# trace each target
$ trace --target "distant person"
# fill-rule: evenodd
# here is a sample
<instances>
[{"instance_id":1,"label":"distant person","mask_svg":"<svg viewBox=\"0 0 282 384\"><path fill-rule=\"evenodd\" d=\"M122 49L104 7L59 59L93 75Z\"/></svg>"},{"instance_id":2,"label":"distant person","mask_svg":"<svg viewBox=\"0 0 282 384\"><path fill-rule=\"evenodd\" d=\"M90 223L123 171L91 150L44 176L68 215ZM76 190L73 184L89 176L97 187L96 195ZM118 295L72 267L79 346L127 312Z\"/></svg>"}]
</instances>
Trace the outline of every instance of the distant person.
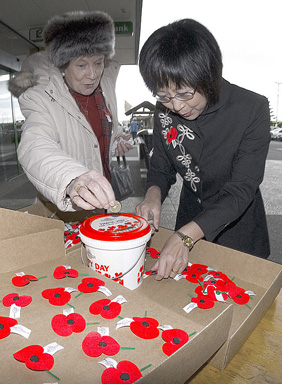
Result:
<instances>
[{"instance_id":1,"label":"distant person","mask_svg":"<svg viewBox=\"0 0 282 384\"><path fill-rule=\"evenodd\" d=\"M151 35L141 49L139 62L140 70L146 85L156 97L157 101L154 119L153 142L154 146L148 174L146 195L144 201L136 209L137 213L147 219L152 216L153 226L158 230L161 213L161 205L168 194L171 185L175 183L177 172L183 179L183 183L175 227L176 231L166 242L161 252L160 257L153 269L158 271L156 279L174 277L176 273L180 273L187 267L189 252L198 240L203 239L266 259L270 253L267 224L264 206L259 186L263 180L265 165L270 139L269 131L270 117L268 100L264 97L230 83L222 78L222 58L219 46L211 33L202 24L190 19L184 19L160 28Z\"/></svg>"},{"instance_id":2,"label":"distant person","mask_svg":"<svg viewBox=\"0 0 282 384\"><path fill-rule=\"evenodd\" d=\"M136 117L134 117L131 122L130 125L130 131L132 138L134 142L136 141L137 131L138 133L139 124Z\"/></svg>"},{"instance_id":3,"label":"distant person","mask_svg":"<svg viewBox=\"0 0 282 384\"><path fill-rule=\"evenodd\" d=\"M29 57L23 65L22 71L10 81L10 91L18 97L21 110L26 119L18 149L18 158L29 179L44 197L55 204L62 211L73 211L79 208L90 210L97 208L106 209L115 204L115 197L111 184L110 163L112 153L121 156L133 147L128 143L130 135L125 136L118 132L117 109L115 90L116 79L119 71L119 64L111 59L114 54L115 34L113 21L109 15L98 11L92 12L74 12L51 18L43 31L46 50Z\"/></svg>"}]
</instances>

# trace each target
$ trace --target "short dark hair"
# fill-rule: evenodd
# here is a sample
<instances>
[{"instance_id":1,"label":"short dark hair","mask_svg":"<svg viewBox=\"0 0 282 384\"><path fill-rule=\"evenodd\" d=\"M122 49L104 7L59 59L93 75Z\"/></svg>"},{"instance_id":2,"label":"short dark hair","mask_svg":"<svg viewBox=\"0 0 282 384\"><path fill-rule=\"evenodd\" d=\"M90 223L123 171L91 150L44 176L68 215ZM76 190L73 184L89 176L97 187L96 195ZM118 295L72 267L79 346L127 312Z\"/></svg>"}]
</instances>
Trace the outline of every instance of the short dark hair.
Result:
<instances>
[{"instance_id":1,"label":"short dark hair","mask_svg":"<svg viewBox=\"0 0 282 384\"><path fill-rule=\"evenodd\" d=\"M194 20L190 19L183 19L172 23L158 29L147 39L141 50L139 60L139 66L140 72L146 85L154 95L161 89L167 87L173 84L178 88L189 85L188 86L195 89L206 97L208 105L216 103L218 99L222 77L222 58L220 49L217 42L214 37L206 27Z\"/></svg>"}]
</instances>

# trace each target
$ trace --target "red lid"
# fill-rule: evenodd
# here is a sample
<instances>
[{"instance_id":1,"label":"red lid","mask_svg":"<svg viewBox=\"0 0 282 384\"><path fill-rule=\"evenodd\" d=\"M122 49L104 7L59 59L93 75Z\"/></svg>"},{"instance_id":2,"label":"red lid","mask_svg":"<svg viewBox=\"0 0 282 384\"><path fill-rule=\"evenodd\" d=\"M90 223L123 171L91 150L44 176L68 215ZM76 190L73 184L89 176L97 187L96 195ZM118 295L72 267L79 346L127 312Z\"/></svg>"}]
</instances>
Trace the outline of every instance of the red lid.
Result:
<instances>
[{"instance_id":1,"label":"red lid","mask_svg":"<svg viewBox=\"0 0 282 384\"><path fill-rule=\"evenodd\" d=\"M82 235L92 239L103 241L122 241L131 240L135 239L140 238L148 234L151 230L150 226L147 221L143 218L139 216L123 213L118 214L105 214L94 216L85 220L82 224L80 228L80 232Z\"/></svg>"}]
</instances>

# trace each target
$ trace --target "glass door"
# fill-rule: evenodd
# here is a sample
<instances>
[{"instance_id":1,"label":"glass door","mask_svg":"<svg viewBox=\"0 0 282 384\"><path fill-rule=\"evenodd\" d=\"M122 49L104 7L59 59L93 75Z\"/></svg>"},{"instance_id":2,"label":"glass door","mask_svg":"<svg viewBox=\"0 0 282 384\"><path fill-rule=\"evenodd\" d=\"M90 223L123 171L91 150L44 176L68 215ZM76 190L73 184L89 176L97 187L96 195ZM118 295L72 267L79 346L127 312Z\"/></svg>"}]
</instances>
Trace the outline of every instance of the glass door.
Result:
<instances>
[{"instance_id":1,"label":"glass door","mask_svg":"<svg viewBox=\"0 0 282 384\"><path fill-rule=\"evenodd\" d=\"M8 89L8 84L11 74L6 70L0 67L0 183L6 181L20 173L21 171L17 158L16 150L20 139L21 127L24 119L20 111L17 99L12 97Z\"/></svg>"}]
</instances>

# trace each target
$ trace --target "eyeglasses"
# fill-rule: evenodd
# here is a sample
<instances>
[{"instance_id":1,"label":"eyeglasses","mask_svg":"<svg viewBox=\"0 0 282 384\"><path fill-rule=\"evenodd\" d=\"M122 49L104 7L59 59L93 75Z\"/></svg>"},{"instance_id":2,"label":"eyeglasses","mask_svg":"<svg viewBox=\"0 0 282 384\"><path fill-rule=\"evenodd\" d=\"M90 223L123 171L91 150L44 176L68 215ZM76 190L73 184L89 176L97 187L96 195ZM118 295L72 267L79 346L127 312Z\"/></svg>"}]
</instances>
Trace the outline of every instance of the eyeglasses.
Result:
<instances>
[{"instance_id":1,"label":"eyeglasses","mask_svg":"<svg viewBox=\"0 0 282 384\"><path fill-rule=\"evenodd\" d=\"M166 103L171 102L172 99L176 99L180 101L187 101L193 99L194 96L196 92L196 88L195 90L181 93L177 93L176 95L172 97L167 95L160 95L156 94L155 96L156 100L162 103Z\"/></svg>"}]
</instances>

